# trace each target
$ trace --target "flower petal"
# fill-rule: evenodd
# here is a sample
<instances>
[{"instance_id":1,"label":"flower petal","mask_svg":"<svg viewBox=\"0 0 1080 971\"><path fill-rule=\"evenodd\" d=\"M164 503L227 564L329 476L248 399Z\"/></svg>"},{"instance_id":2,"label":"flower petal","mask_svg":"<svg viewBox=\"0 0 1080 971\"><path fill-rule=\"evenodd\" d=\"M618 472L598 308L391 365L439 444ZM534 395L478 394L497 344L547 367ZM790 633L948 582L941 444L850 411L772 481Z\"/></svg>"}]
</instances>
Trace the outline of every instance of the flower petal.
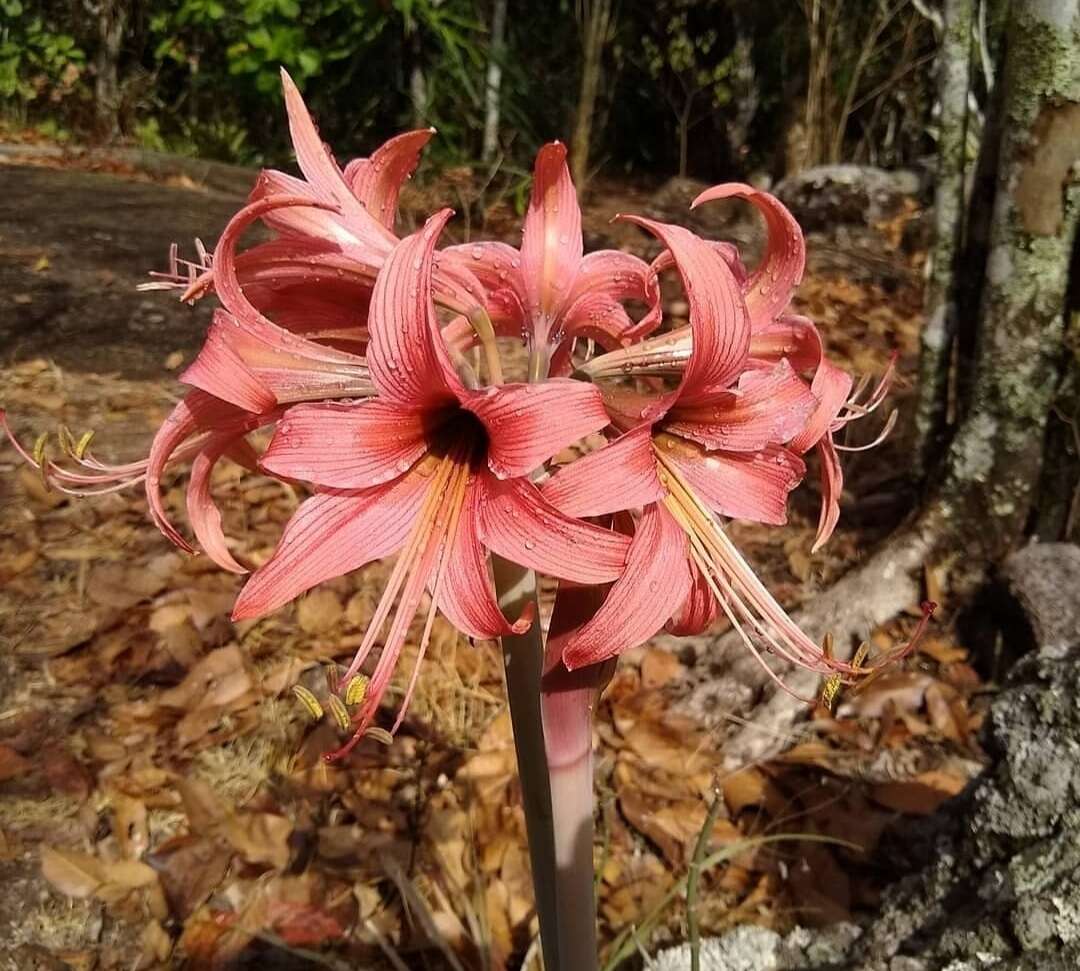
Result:
<instances>
[{"instance_id":1,"label":"flower petal","mask_svg":"<svg viewBox=\"0 0 1080 971\"><path fill-rule=\"evenodd\" d=\"M346 166L343 175L355 195L383 226L393 231L397 215L398 198L402 184L410 177L418 164L420 153L435 132L434 127L403 133L390 139L373 152L369 158L355 159Z\"/></svg>"},{"instance_id":2,"label":"flower petal","mask_svg":"<svg viewBox=\"0 0 1080 971\"><path fill-rule=\"evenodd\" d=\"M770 445L758 452L730 452L706 451L684 441L680 447L664 452L664 459L674 464L703 502L714 511L726 516L777 525L787 523L787 495L801 480L805 473L805 464L799 456L782 446Z\"/></svg>"},{"instance_id":3,"label":"flower petal","mask_svg":"<svg viewBox=\"0 0 1080 971\"><path fill-rule=\"evenodd\" d=\"M690 590L686 597L664 627L668 632L676 636L692 636L703 633L713 625L719 610L719 606L707 580L695 563L689 563L692 580Z\"/></svg>"},{"instance_id":4,"label":"flower petal","mask_svg":"<svg viewBox=\"0 0 1080 971\"><path fill-rule=\"evenodd\" d=\"M508 384L462 394L462 406L478 417L488 432L488 463L493 473L502 478L528 475L560 450L585 436L606 426L609 421L599 388L586 382L562 378L531 384Z\"/></svg>"},{"instance_id":5,"label":"flower petal","mask_svg":"<svg viewBox=\"0 0 1080 971\"><path fill-rule=\"evenodd\" d=\"M273 475L311 482L320 486L342 489L364 489L379 485L404 474L428 452L424 413L378 399L355 403L325 402L299 405L288 410L278 424L273 438L261 461L262 468Z\"/></svg>"},{"instance_id":6,"label":"flower petal","mask_svg":"<svg viewBox=\"0 0 1080 971\"><path fill-rule=\"evenodd\" d=\"M720 392L696 405L686 406L677 401L663 423L664 430L694 440L710 448L737 451L755 451L770 443L785 443L802 430L817 405L817 400L807 385L794 371L785 358L768 371L751 371L743 374L736 392Z\"/></svg>"},{"instance_id":7,"label":"flower petal","mask_svg":"<svg viewBox=\"0 0 1080 971\"><path fill-rule=\"evenodd\" d=\"M530 625L531 618L524 616L513 624L507 621L498 605L489 571L487 553L480 541L477 526L479 492L475 486L469 490L458 523L457 530L449 549L439 597L439 607L454 626L469 636L478 639L494 638L514 633L523 633Z\"/></svg>"},{"instance_id":8,"label":"flower petal","mask_svg":"<svg viewBox=\"0 0 1080 971\"><path fill-rule=\"evenodd\" d=\"M774 319L788 306L794 290L801 281L805 265L805 245L801 227L784 205L773 195L741 183L728 183L715 186L702 192L691 204L691 209L711 200L731 198L742 198L754 205L764 218L768 234L765 254L747 283L746 302L751 318L757 326Z\"/></svg>"},{"instance_id":9,"label":"flower petal","mask_svg":"<svg viewBox=\"0 0 1080 971\"><path fill-rule=\"evenodd\" d=\"M592 315L605 308L604 315L611 317L611 322L603 327L601 334L611 334L610 340L639 340L657 327L661 320L660 291L656 272L648 264L631 254L616 250L602 250L587 254L582 260L572 287L566 299L560 330L564 336L602 336L588 333L589 326L595 327L597 320ZM647 304L647 313L638 321L632 322L621 302L627 300ZM619 329L613 329L612 323L619 323Z\"/></svg>"},{"instance_id":10,"label":"flower petal","mask_svg":"<svg viewBox=\"0 0 1080 971\"><path fill-rule=\"evenodd\" d=\"M394 248L378 277L372 297L369 318L370 341L367 358L373 381L384 399L412 408L428 407L455 399L463 390L450 362L436 316L431 294L432 258L438 235L452 214L452 210L444 209L428 220L423 229L405 239Z\"/></svg>"},{"instance_id":11,"label":"flower petal","mask_svg":"<svg viewBox=\"0 0 1080 971\"><path fill-rule=\"evenodd\" d=\"M324 208L305 207L269 210L262 217L262 221L269 227L282 235L323 240L344 247L363 246L363 241L346 227L339 213ZM251 204L271 196L280 195L307 198L315 202L320 199L319 193L305 181L275 170L261 170L247 201Z\"/></svg>"},{"instance_id":12,"label":"flower petal","mask_svg":"<svg viewBox=\"0 0 1080 971\"><path fill-rule=\"evenodd\" d=\"M346 181L340 169L322 141L299 92L288 73L282 68L281 77L291 137L298 164L306 179L321 199L334 204L347 226L357 238L368 240L382 245L387 251L396 240L392 233L361 204Z\"/></svg>"},{"instance_id":13,"label":"flower petal","mask_svg":"<svg viewBox=\"0 0 1080 971\"><path fill-rule=\"evenodd\" d=\"M484 490L479 501L478 526L481 539L487 547L508 560L549 575L581 583L601 583L613 580L621 573L629 543L625 536L565 516L546 500L535 486L526 479L500 480L491 475L484 475L478 484Z\"/></svg>"},{"instance_id":14,"label":"flower petal","mask_svg":"<svg viewBox=\"0 0 1080 971\"><path fill-rule=\"evenodd\" d=\"M226 570L240 574L249 572L232 555L228 548L222 528L221 514L210 493L210 480L214 467L221 457L231 450L246 447L246 458L253 462L256 457L254 451L243 439L247 429L240 429L214 433L193 460L186 495L189 522L202 550L218 565Z\"/></svg>"},{"instance_id":15,"label":"flower petal","mask_svg":"<svg viewBox=\"0 0 1080 971\"><path fill-rule=\"evenodd\" d=\"M809 418L804 428L792 440L790 444L792 449L802 455L822 439L846 402L852 390L852 379L850 375L824 358L819 365L811 384L811 389L818 401L818 406Z\"/></svg>"},{"instance_id":16,"label":"flower petal","mask_svg":"<svg viewBox=\"0 0 1080 971\"><path fill-rule=\"evenodd\" d=\"M839 502L843 489L843 474L838 455L831 434L825 434L817 444L819 453L822 500L818 529L811 552L817 552L831 536L838 522L840 511Z\"/></svg>"},{"instance_id":17,"label":"flower petal","mask_svg":"<svg viewBox=\"0 0 1080 971\"><path fill-rule=\"evenodd\" d=\"M686 534L668 513L655 504L649 504L644 510L629 548L624 572L612 587L601 607L567 644L563 651L563 661L570 670L607 659L643 643L660 630L672 612L672 605L681 603L691 589Z\"/></svg>"},{"instance_id":18,"label":"flower petal","mask_svg":"<svg viewBox=\"0 0 1080 971\"><path fill-rule=\"evenodd\" d=\"M560 467L542 487L544 497L566 515L578 517L603 515L611 512L640 507L659 500L665 493L656 470L656 458L652 448L651 427L643 425L628 432L605 447Z\"/></svg>"},{"instance_id":19,"label":"flower petal","mask_svg":"<svg viewBox=\"0 0 1080 971\"><path fill-rule=\"evenodd\" d=\"M239 595L232 614L234 620L258 617L273 611L319 583L344 574L398 550L404 543L429 485L429 476L413 473L389 484L360 492L338 492L320 493L304 501L290 519L271 559L254 573Z\"/></svg>"},{"instance_id":20,"label":"flower petal","mask_svg":"<svg viewBox=\"0 0 1080 971\"><path fill-rule=\"evenodd\" d=\"M784 315L754 330L751 339L749 352L751 359L759 364L772 363L786 357L795 370L800 372L816 369L824 354L822 339L816 327L809 318L796 315Z\"/></svg>"},{"instance_id":21,"label":"flower petal","mask_svg":"<svg viewBox=\"0 0 1080 971\"><path fill-rule=\"evenodd\" d=\"M670 250L682 278L687 297L693 338L690 355L679 390L679 402L690 403L732 383L745 366L750 340L750 324L741 290L728 264L709 244L683 228L657 222L637 216L624 216L620 217L641 226L658 237Z\"/></svg>"},{"instance_id":22,"label":"flower petal","mask_svg":"<svg viewBox=\"0 0 1080 971\"><path fill-rule=\"evenodd\" d=\"M543 146L536 157L531 198L525 218L521 250L527 309L531 315L535 341L542 344L547 342L550 330L577 274L583 251L580 208L566 161L566 148L558 141Z\"/></svg>"}]
</instances>

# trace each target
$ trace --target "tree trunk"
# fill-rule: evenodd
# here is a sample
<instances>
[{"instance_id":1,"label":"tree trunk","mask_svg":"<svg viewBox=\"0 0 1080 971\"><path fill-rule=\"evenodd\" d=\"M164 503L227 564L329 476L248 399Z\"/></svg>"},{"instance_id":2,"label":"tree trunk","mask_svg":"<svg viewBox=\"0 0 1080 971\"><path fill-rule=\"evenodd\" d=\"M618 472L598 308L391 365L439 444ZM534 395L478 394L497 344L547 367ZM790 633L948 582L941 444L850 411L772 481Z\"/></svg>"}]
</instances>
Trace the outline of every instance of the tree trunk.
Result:
<instances>
[{"instance_id":1,"label":"tree trunk","mask_svg":"<svg viewBox=\"0 0 1080 971\"><path fill-rule=\"evenodd\" d=\"M678 174L680 178L686 178L688 169L688 147L689 133L694 95L690 93L686 98L683 109L680 113L678 122L679 134L679 163Z\"/></svg>"},{"instance_id":2,"label":"tree trunk","mask_svg":"<svg viewBox=\"0 0 1080 971\"><path fill-rule=\"evenodd\" d=\"M949 376L956 322L955 278L957 261L963 236L967 133L967 112L972 42L973 0L946 0L938 66L938 97L940 105L937 182L934 207L935 242L930 255L931 273L926 290L925 309L926 319L922 333L917 408L915 418L916 442L914 455L917 475L923 478L941 449L946 429L949 392Z\"/></svg>"},{"instance_id":3,"label":"tree trunk","mask_svg":"<svg viewBox=\"0 0 1080 971\"><path fill-rule=\"evenodd\" d=\"M587 176L593 121L602 72L602 57L609 35L612 11L612 0L586 0L582 7L583 57L580 88L574 128L571 143L571 157L570 161L573 178L579 189L584 186Z\"/></svg>"},{"instance_id":4,"label":"tree trunk","mask_svg":"<svg viewBox=\"0 0 1080 971\"><path fill-rule=\"evenodd\" d=\"M1072 249L1080 210L1080 184L1075 168L1080 151L1080 0L1014 0L1008 34L1003 129L971 394L961 426L946 456L946 473L922 509L876 554L822 595L798 617L810 636L833 633L838 656L850 657L851 645L865 638L873 627L920 600L921 570L929 564L949 566L953 591L968 591L1024 534L1038 483L1048 417L1058 387L1064 359L1064 303ZM724 745L725 757L733 766L766 755L781 746L804 705L774 688L731 633L708 645L710 673L688 693L685 706L714 725L725 710L738 712L743 728L735 728ZM791 688L801 694L813 694L817 679L805 673L779 671Z\"/></svg>"},{"instance_id":5,"label":"tree trunk","mask_svg":"<svg viewBox=\"0 0 1080 971\"><path fill-rule=\"evenodd\" d=\"M488 65L486 77L485 98L485 121L482 148L482 160L488 162L493 158L498 148L498 141L501 101L502 61L504 54L505 25L508 0L494 0Z\"/></svg>"},{"instance_id":6,"label":"tree trunk","mask_svg":"<svg viewBox=\"0 0 1080 971\"><path fill-rule=\"evenodd\" d=\"M128 21L128 11L124 0L101 0L98 10L98 46L95 58L95 108L99 136L108 142L120 136L120 117L121 95L119 76L119 64L121 49Z\"/></svg>"}]
</instances>

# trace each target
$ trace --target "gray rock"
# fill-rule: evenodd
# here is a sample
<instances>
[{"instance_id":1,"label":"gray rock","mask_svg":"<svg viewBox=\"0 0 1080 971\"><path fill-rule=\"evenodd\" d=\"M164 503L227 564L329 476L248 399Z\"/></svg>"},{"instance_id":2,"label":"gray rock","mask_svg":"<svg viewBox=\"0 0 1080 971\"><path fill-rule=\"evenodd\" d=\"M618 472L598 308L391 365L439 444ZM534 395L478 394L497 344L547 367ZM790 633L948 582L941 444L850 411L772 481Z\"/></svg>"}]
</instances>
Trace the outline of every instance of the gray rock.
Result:
<instances>
[{"instance_id":1,"label":"gray rock","mask_svg":"<svg viewBox=\"0 0 1080 971\"><path fill-rule=\"evenodd\" d=\"M868 227L899 212L906 199L918 195L920 191L920 178L915 172L904 170L888 171L870 166L839 164L811 168L784 179L775 188L775 193L789 208L806 231L823 230L843 223Z\"/></svg>"},{"instance_id":2,"label":"gray rock","mask_svg":"<svg viewBox=\"0 0 1080 971\"><path fill-rule=\"evenodd\" d=\"M1002 575L1028 614L1039 649L1019 660L993 704L983 740L993 764L940 813L897 832L883 845L882 854L903 877L885 893L880 913L860 929L844 925L823 931L797 930L783 938L768 930L740 928L702 948L702 971L740 971L747 966L767 971L1054 971L1080 968L1080 636L1075 613L1080 581L1080 548L1051 544L1020 551L1005 564ZM686 947L665 953L652 965L658 971L676 971L690 966ZM758 964L744 963L756 953Z\"/></svg>"}]
</instances>

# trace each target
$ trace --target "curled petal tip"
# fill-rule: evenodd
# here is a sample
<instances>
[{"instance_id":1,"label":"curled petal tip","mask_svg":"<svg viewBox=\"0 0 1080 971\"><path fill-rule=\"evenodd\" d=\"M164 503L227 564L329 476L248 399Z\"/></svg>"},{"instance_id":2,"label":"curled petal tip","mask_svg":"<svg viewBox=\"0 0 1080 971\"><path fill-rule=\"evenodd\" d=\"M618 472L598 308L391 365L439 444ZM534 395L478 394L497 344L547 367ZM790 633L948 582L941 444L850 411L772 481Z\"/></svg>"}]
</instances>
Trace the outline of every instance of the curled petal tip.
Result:
<instances>
[{"instance_id":1,"label":"curled petal tip","mask_svg":"<svg viewBox=\"0 0 1080 971\"><path fill-rule=\"evenodd\" d=\"M531 601L526 604L519 617L510 627L514 635L520 635L529 630L536 618L536 605L534 601Z\"/></svg>"}]
</instances>

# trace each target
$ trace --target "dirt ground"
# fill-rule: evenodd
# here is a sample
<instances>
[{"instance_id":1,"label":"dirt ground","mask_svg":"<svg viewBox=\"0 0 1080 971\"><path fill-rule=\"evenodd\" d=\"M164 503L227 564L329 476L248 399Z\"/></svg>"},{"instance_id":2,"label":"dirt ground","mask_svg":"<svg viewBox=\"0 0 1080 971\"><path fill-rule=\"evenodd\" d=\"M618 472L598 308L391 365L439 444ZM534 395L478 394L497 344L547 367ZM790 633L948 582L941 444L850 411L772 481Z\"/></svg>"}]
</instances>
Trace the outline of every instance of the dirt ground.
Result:
<instances>
[{"instance_id":1,"label":"dirt ground","mask_svg":"<svg viewBox=\"0 0 1080 971\"><path fill-rule=\"evenodd\" d=\"M392 747L366 743L346 766L329 770L318 758L337 738L330 719L315 722L289 692L299 682L325 701L328 663L350 656L372 611L383 567L334 581L263 622L233 625L227 615L239 582L198 558L181 557L147 522L140 492L76 502L46 491L10 448L0 445L0 913L0 968L363 967L495 969L518 966L534 935L522 820L497 651L439 626L412 715ZM699 906L706 931L749 920L777 927L837 920L873 905L887 877L872 854L883 831L901 816L930 813L977 770L985 689L946 613L919 655L832 714L820 705L781 759L718 778L718 755L707 734L667 710L688 660L651 647L626 657L602 704L599 722L600 843L596 849L603 935L609 969L680 935L687 911L680 887L715 790L723 801L711 842L732 852L706 876ZM24 443L60 425L97 431L94 446L104 459L138 457L179 391L173 375L198 346L211 308L181 306L171 294L136 292L148 269L163 268L169 244L214 239L241 198L62 168L0 165L0 399ZM808 556L816 515L814 489L805 489L784 529L734 525L731 532L784 602L795 606L849 566L905 511L902 434L874 458L852 457L842 527L823 557ZM894 267L886 282L832 268L810 272L800 292L801 308L819 321L837 357L860 374L878 372L894 350L910 380L919 318L919 257L900 254L898 226L879 228ZM294 490L230 466L213 480L228 533L255 564L266 558L299 497ZM644 237L607 222L620 209L643 209L649 196L634 188L601 185L585 215L587 239L639 249ZM911 633L914 613L866 635L883 651ZM170 513L183 522L182 476L171 479L165 496ZM504 205L490 220L512 238L515 217ZM792 840L769 848L743 842L786 832ZM850 839L858 850L814 842L821 836ZM427 204L423 187L410 196L417 209Z\"/></svg>"}]
</instances>

